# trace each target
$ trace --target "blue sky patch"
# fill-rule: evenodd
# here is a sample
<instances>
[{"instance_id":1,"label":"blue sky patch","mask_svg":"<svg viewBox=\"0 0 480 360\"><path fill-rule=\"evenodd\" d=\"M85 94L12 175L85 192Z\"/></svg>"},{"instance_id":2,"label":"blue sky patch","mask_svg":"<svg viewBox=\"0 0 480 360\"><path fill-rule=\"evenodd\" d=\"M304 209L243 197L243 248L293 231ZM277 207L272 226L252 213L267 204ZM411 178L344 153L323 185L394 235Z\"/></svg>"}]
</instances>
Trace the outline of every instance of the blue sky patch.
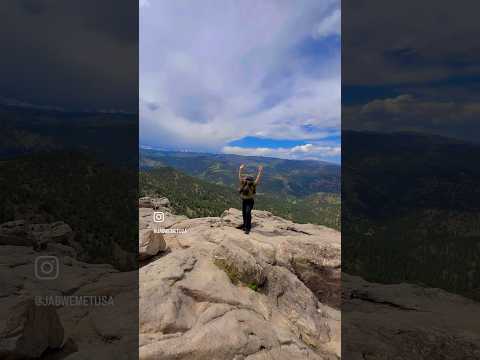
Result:
<instances>
[{"instance_id":1,"label":"blue sky patch","mask_svg":"<svg viewBox=\"0 0 480 360\"><path fill-rule=\"evenodd\" d=\"M254 137L249 136L241 139L230 142L228 145L241 147L248 148L255 148L259 147L268 148L290 148L295 146L302 145L306 144L307 142L303 140L285 140L269 139Z\"/></svg>"}]
</instances>

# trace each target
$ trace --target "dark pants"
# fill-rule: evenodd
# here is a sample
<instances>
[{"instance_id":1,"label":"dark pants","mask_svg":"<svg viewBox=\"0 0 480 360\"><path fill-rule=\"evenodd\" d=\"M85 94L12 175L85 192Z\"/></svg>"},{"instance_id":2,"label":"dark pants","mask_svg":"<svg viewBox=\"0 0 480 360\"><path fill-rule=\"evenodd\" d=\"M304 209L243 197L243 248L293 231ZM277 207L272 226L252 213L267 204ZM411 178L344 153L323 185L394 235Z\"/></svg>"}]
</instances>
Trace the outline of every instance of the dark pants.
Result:
<instances>
[{"instance_id":1,"label":"dark pants","mask_svg":"<svg viewBox=\"0 0 480 360\"><path fill-rule=\"evenodd\" d=\"M254 206L254 199L243 199L242 203L242 207L243 223L245 227L245 231L246 230L250 231L251 227L251 221L252 217L251 213Z\"/></svg>"}]
</instances>

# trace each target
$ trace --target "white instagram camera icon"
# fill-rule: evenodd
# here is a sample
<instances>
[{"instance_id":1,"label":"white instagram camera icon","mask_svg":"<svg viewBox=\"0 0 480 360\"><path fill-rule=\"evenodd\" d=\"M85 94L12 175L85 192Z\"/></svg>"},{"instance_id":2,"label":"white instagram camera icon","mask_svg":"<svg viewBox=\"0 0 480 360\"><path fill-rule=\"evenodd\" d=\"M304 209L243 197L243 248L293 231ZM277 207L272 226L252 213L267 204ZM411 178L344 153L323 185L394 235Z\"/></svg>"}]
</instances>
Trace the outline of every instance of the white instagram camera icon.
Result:
<instances>
[{"instance_id":1,"label":"white instagram camera icon","mask_svg":"<svg viewBox=\"0 0 480 360\"><path fill-rule=\"evenodd\" d=\"M165 218L165 216L163 212L154 212L153 215L153 220L155 223L159 223L164 222Z\"/></svg>"},{"instance_id":2,"label":"white instagram camera icon","mask_svg":"<svg viewBox=\"0 0 480 360\"><path fill-rule=\"evenodd\" d=\"M54 256L38 256L35 260L34 267L35 277L40 280L54 280L58 278L59 274L59 259Z\"/></svg>"}]
</instances>

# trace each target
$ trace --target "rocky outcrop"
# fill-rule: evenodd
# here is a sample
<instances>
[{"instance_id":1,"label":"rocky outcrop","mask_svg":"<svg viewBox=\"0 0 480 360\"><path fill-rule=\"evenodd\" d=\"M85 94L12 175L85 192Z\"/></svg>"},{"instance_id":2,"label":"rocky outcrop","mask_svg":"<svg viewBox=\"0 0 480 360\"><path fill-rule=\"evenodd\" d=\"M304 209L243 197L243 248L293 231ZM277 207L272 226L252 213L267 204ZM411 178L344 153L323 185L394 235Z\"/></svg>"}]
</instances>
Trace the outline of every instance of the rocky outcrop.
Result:
<instances>
[{"instance_id":1,"label":"rocky outcrop","mask_svg":"<svg viewBox=\"0 0 480 360\"><path fill-rule=\"evenodd\" d=\"M48 349L57 349L61 347L64 336L64 330L54 306L36 306L33 300L29 299L18 302L10 308L9 315L0 334L0 356L2 359L29 358L37 358Z\"/></svg>"},{"instance_id":2,"label":"rocky outcrop","mask_svg":"<svg viewBox=\"0 0 480 360\"><path fill-rule=\"evenodd\" d=\"M141 207L139 210L139 230L148 229L163 229L171 227L177 223L184 220L188 219L186 216L174 214L169 207L161 207L154 209L150 207L145 208ZM154 212L162 212L164 215L164 221L160 223L155 223L153 220Z\"/></svg>"},{"instance_id":3,"label":"rocky outcrop","mask_svg":"<svg viewBox=\"0 0 480 360\"><path fill-rule=\"evenodd\" d=\"M151 229L141 229L139 235L139 260L145 260L151 257L156 255L160 252L166 250L166 244L162 234L160 233L156 233Z\"/></svg>"},{"instance_id":4,"label":"rocky outcrop","mask_svg":"<svg viewBox=\"0 0 480 360\"><path fill-rule=\"evenodd\" d=\"M114 241L112 243L112 262L117 269L124 271L126 271L138 268L137 254L126 251L119 245Z\"/></svg>"},{"instance_id":5,"label":"rocky outcrop","mask_svg":"<svg viewBox=\"0 0 480 360\"><path fill-rule=\"evenodd\" d=\"M284 267L297 276L316 296L321 302L339 309L341 300L340 274L341 270L341 256L340 235L338 231L326 227L310 224L297 224L275 216L265 211L255 211L256 219L254 220L255 234L249 239L254 239L258 236L263 236L262 241L257 241L256 246L262 246L261 250L253 251L259 256L271 258L262 260L271 264L275 263L280 266ZM225 225L236 226L242 223L241 212L231 209L223 214L222 221ZM244 242L240 242L242 246L246 246Z\"/></svg>"},{"instance_id":6,"label":"rocky outcrop","mask_svg":"<svg viewBox=\"0 0 480 360\"><path fill-rule=\"evenodd\" d=\"M213 256L215 265L224 270L234 284L240 281L245 284L249 284L255 287L258 287L264 284L266 279L265 272L265 268L249 253L231 241L225 240L220 243L215 250Z\"/></svg>"},{"instance_id":7,"label":"rocky outcrop","mask_svg":"<svg viewBox=\"0 0 480 360\"><path fill-rule=\"evenodd\" d=\"M140 270L140 359L147 359L243 360L284 359L338 359L340 355L340 317L338 308L340 260L340 236L338 232L324 227L308 224L296 224L263 211L253 211L253 231L248 235L235 228L241 221L241 212L230 208L220 217L189 219L166 213L163 228L171 230L165 232L164 237L169 252L159 254ZM144 209L140 209L141 228L150 229L156 225Z\"/></svg>"},{"instance_id":8,"label":"rocky outcrop","mask_svg":"<svg viewBox=\"0 0 480 360\"><path fill-rule=\"evenodd\" d=\"M76 251L69 246L59 243L48 243L45 248L36 251L30 246L6 245L0 246L0 359L31 359L35 358L56 359L126 359L135 357L138 334L138 272L120 272L108 264L89 264L75 259ZM58 277L52 268L38 266L44 259L55 259L58 263ZM73 304L61 302L73 300Z\"/></svg>"},{"instance_id":9,"label":"rocky outcrop","mask_svg":"<svg viewBox=\"0 0 480 360\"><path fill-rule=\"evenodd\" d=\"M406 283L387 285L368 282L359 277L342 274L343 297L342 316L342 331L346 341L342 343L342 353L345 359L408 359L412 360L435 359L480 359L480 303L434 288L426 288Z\"/></svg>"},{"instance_id":10,"label":"rocky outcrop","mask_svg":"<svg viewBox=\"0 0 480 360\"><path fill-rule=\"evenodd\" d=\"M65 243L73 239L73 231L69 225L60 221L52 223L30 223L23 220L14 220L0 225L0 245L32 246L37 249L44 248L49 243Z\"/></svg>"},{"instance_id":11,"label":"rocky outcrop","mask_svg":"<svg viewBox=\"0 0 480 360\"><path fill-rule=\"evenodd\" d=\"M139 208L140 231L164 230L162 250L151 250L152 256L145 261L139 271L120 272L108 264L88 264L77 259L73 241L52 241L37 252L30 245L4 244L0 249L0 359L35 358L79 360L84 359L123 359L136 358L138 336L140 359L185 360L262 360L339 359L341 330L348 341L342 343L345 359L480 359L480 304L438 289L430 289L408 284L382 285L344 274L342 278L343 294L340 293L340 234L334 230L310 224L296 224L263 211L254 211L252 232L248 235L235 228L241 221L241 212L231 208L220 217L191 219L173 214L169 208ZM35 266L37 256L55 256L58 260L60 277L46 281L37 277ZM71 306L41 302L52 297L112 299L111 303ZM23 220L0 225L2 236L21 239L31 232ZM165 219L161 224L153 222L153 211L164 211ZM342 297L342 327L339 305Z\"/></svg>"},{"instance_id":12,"label":"rocky outcrop","mask_svg":"<svg viewBox=\"0 0 480 360\"><path fill-rule=\"evenodd\" d=\"M164 198L155 198L146 197L140 198L139 203L139 260L143 263L144 261L161 254L167 250L167 247L162 230L170 228L177 223L187 219L187 217L173 214L168 199ZM154 222L154 213L161 211L163 222Z\"/></svg>"},{"instance_id":13,"label":"rocky outcrop","mask_svg":"<svg viewBox=\"0 0 480 360\"><path fill-rule=\"evenodd\" d=\"M32 246L32 241L28 235L27 226L25 220L17 220L4 223L0 225L0 245L9 245L28 246Z\"/></svg>"},{"instance_id":14,"label":"rocky outcrop","mask_svg":"<svg viewBox=\"0 0 480 360\"><path fill-rule=\"evenodd\" d=\"M38 241L49 242L66 242L72 238L73 232L70 226L62 221L52 223L48 224L30 224L28 227L29 232L34 239L38 239Z\"/></svg>"},{"instance_id":15,"label":"rocky outcrop","mask_svg":"<svg viewBox=\"0 0 480 360\"><path fill-rule=\"evenodd\" d=\"M164 207L168 207L170 206L170 202L167 198L163 197L158 198L152 197L150 197L146 196L148 197L143 197L139 199L139 208L147 208L158 209Z\"/></svg>"}]
</instances>

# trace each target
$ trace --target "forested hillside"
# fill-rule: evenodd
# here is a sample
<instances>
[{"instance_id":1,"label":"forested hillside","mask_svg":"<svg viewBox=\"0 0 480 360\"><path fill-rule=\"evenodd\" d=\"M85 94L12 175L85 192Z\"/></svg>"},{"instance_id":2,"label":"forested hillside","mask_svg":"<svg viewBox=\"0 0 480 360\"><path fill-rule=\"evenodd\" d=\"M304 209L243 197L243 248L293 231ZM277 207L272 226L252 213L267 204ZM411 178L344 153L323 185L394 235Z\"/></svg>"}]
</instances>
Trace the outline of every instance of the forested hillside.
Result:
<instances>
[{"instance_id":1,"label":"forested hillside","mask_svg":"<svg viewBox=\"0 0 480 360\"><path fill-rule=\"evenodd\" d=\"M342 238L343 266L346 272L366 277L371 281L386 282L415 282L480 299L480 186L480 168L477 163L480 156L480 146L442 137L408 133L386 134L346 132L343 137L350 145L344 152L345 163L352 164L344 169L342 181L343 196L342 209ZM348 152L348 148L356 149L354 153Z\"/></svg>"},{"instance_id":2,"label":"forested hillside","mask_svg":"<svg viewBox=\"0 0 480 360\"><path fill-rule=\"evenodd\" d=\"M47 223L62 220L71 226L75 234L75 240L83 247L85 257L91 262L112 262L112 245L114 241L127 251L136 252L137 223L138 219L136 205L138 200L136 191L137 181L136 173L102 163L87 155L74 152L59 152L32 154L10 160L0 161L0 223L21 219L29 219L36 223Z\"/></svg>"},{"instance_id":3,"label":"forested hillside","mask_svg":"<svg viewBox=\"0 0 480 360\"><path fill-rule=\"evenodd\" d=\"M265 169L262 181L262 191L275 196L286 196L303 197L321 192L340 194L340 165L319 161L291 160L263 157L242 156L226 154L205 154L201 153L165 151L140 149L140 165L142 169L147 169L162 166L170 166L188 175L213 183L235 188L237 184L238 169L241 163L246 164L246 173L254 176L260 163Z\"/></svg>"},{"instance_id":4,"label":"forested hillside","mask_svg":"<svg viewBox=\"0 0 480 360\"><path fill-rule=\"evenodd\" d=\"M159 167L146 171L140 171L140 196L163 196L168 197L177 213L193 217L218 216L225 210L229 208L241 208L241 200L236 189L207 182L187 175L175 169L168 167ZM305 198L283 197L278 197L262 192L263 184L256 195L255 209L270 211L276 215L301 223L313 223L327 226L338 229L340 225L340 200L338 194L326 194L318 193Z\"/></svg>"}]
</instances>

